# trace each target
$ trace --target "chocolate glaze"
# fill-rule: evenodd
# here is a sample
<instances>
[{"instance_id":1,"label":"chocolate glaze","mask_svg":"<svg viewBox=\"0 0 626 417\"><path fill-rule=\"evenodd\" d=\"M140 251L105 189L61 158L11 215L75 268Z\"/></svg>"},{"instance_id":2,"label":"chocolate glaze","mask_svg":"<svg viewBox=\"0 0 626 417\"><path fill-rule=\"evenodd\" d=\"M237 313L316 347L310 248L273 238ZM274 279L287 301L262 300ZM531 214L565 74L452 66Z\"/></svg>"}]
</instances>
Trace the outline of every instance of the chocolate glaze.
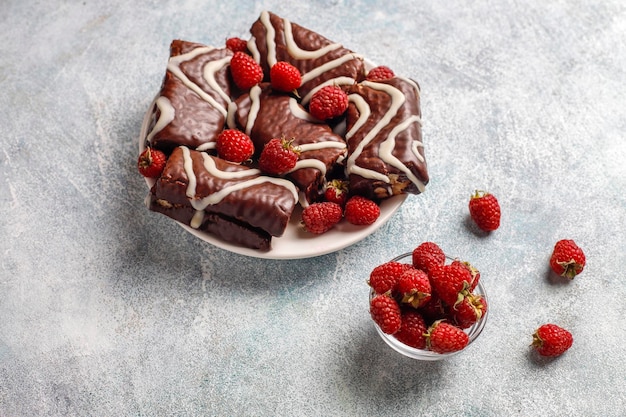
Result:
<instances>
[{"instance_id":1,"label":"chocolate glaze","mask_svg":"<svg viewBox=\"0 0 626 417\"><path fill-rule=\"evenodd\" d=\"M162 130L155 132L149 141L149 145L168 154L178 145L184 145L193 149L214 141L218 134L223 130L226 119L225 115L211 103L207 101L191 89L174 73L168 68L163 81L159 95L168 99L174 110L174 117ZM205 48L209 50L179 64L179 68L186 77L223 107L227 109L230 101L219 94L211 87L203 75L204 68L208 63L233 55L229 49L212 49L200 44L175 39L170 45L170 63L172 58L190 53L199 48ZM230 73L227 65L215 72L215 80L225 93L230 97L231 91ZM153 110L153 118L149 131L151 131L161 116L161 112L155 103Z\"/></svg>"},{"instance_id":2,"label":"chocolate glaze","mask_svg":"<svg viewBox=\"0 0 626 417\"><path fill-rule=\"evenodd\" d=\"M419 90L416 83L406 79L396 77L379 83L392 86L404 95L405 100L388 124L384 125L355 160L355 165L380 173L390 180L386 182L375 178L368 178L349 171L350 189L351 193L363 195L370 198L383 198L402 193L420 193L429 179L422 143L421 122L410 123L396 135L392 155L400 161L418 180L417 184L408 177L407 173L381 159L380 146L388 137L392 130L410 118L421 118ZM349 154L353 154L361 142L378 125L392 105L392 97L387 92L378 90L363 83L346 88L348 94L355 94L361 96L369 106L371 113L367 121L347 140ZM361 115L358 108L351 99L347 113L347 131L350 131ZM417 144L418 157L413 150Z\"/></svg>"},{"instance_id":3,"label":"chocolate glaze","mask_svg":"<svg viewBox=\"0 0 626 417\"><path fill-rule=\"evenodd\" d=\"M282 236L292 212L297 202L292 188L267 181L263 181L229 193L219 202L207 205L204 211L208 214L198 229L210 231L214 228L220 229L222 221L217 216L234 224L224 226L223 239L234 240L234 236L229 237L230 231L245 228L255 235L263 235ZM189 183L189 178L185 169L185 157L182 147L176 147L170 156L162 175L156 182L151 191L151 209L170 216L190 226L191 220L196 211L192 206L191 200L200 200L235 185L261 177L256 169L252 175L237 179L229 179L224 175L216 176L206 168L204 158L210 158L214 163L217 170L225 172L235 172L252 170L248 167L230 163L219 158L193 150L188 150L197 184L193 198L186 196ZM168 210L176 207L176 211ZM286 181L282 181L290 186Z\"/></svg>"},{"instance_id":4,"label":"chocolate glaze","mask_svg":"<svg viewBox=\"0 0 626 417\"><path fill-rule=\"evenodd\" d=\"M274 40L276 45L276 61L288 61L304 74L329 62L348 54L356 55L353 59L349 60L337 67L325 72L302 85L298 90L300 96L305 97L310 91L324 82L337 77L348 77L353 79L357 82L364 79L365 71L363 59L359 57L352 51L342 46L314 59L299 59L291 55L285 39L284 19L268 11L269 21L275 32ZM326 37L297 24L290 22L295 43L302 49L308 51L314 51L334 43ZM260 55L260 63L268 80L270 65L268 61L267 29L260 17L252 26L250 31Z\"/></svg>"},{"instance_id":5,"label":"chocolate glaze","mask_svg":"<svg viewBox=\"0 0 626 417\"><path fill-rule=\"evenodd\" d=\"M296 100L287 95L274 93L268 85L264 85L259 96L259 108L249 133L254 143L257 153L261 152L265 144L274 138L285 138L293 141L294 146L327 142L339 143L342 147L327 147L311 150L302 150L299 155L299 163L308 159L314 159L320 161L324 164L326 173L316 168L306 167L300 168L286 175L305 195L309 202L316 201L319 197L324 184L325 175L332 171L338 159L346 154L345 142L342 137L334 133L328 125L312 118L308 120L296 116L292 111L289 101ZM236 122L244 131L248 125L252 100L250 94L246 94L237 99ZM307 114L305 109L299 104L291 102L303 114Z\"/></svg>"}]
</instances>

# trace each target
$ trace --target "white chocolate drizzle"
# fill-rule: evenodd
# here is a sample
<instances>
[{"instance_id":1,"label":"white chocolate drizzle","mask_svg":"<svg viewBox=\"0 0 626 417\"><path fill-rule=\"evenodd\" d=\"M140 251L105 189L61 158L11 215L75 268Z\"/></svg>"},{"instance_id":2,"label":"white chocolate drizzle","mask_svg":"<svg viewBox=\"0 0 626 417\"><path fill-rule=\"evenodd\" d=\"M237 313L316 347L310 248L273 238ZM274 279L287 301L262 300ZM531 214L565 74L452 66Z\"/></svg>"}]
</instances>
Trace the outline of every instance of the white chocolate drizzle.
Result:
<instances>
[{"instance_id":1,"label":"white chocolate drizzle","mask_svg":"<svg viewBox=\"0 0 626 417\"><path fill-rule=\"evenodd\" d=\"M276 55L275 30L271 23L269 14L267 11L263 11L260 16L260 20L266 29L266 44L268 53L267 56L267 63L270 68L277 62Z\"/></svg>"},{"instance_id":2,"label":"white chocolate drizzle","mask_svg":"<svg viewBox=\"0 0 626 417\"><path fill-rule=\"evenodd\" d=\"M160 113L159 117L155 124L153 128L146 137L146 141L150 142L155 135L171 122L175 119L175 110L170 101L166 96L160 96L155 100L155 104L158 109Z\"/></svg>"},{"instance_id":3,"label":"white chocolate drizzle","mask_svg":"<svg viewBox=\"0 0 626 417\"><path fill-rule=\"evenodd\" d=\"M353 53L349 53L337 58L317 67L306 73L302 75L302 85L321 75L324 73L329 71L338 67L344 63L356 59L360 59L364 58L361 55ZM354 84L354 79L351 78L351 79Z\"/></svg>"},{"instance_id":4,"label":"white chocolate drizzle","mask_svg":"<svg viewBox=\"0 0 626 417\"><path fill-rule=\"evenodd\" d=\"M300 119L315 123L315 122L320 123L320 121L314 117L301 106L300 106L298 102L295 98L291 97L289 100L289 107L291 111L292 115Z\"/></svg>"},{"instance_id":5,"label":"white chocolate drizzle","mask_svg":"<svg viewBox=\"0 0 626 417\"><path fill-rule=\"evenodd\" d=\"M203 152L201 154L203 158L203 166L210 174L218 178L226 180L252 178L226 187L201 199L196 198L197 176L193 169L193 162L189 148L180 145L183 157L183 167L188 179L188 184L186 194L192 206L196 211L190 223L191 228L197 228L202 224L204 217L204 210L210 205L217 204L233 192L251 187L263 183L271 183L288 189L292 194L295 204L299 199L298 190L290 181L283 179L260 175L261 171L257 169L242 170L234 171L223 171L218 169L213 158L207 154Z\"/></svg>"},{"instance_id":6,"label":"white chocolate drizzle","mask_svg":"<svg viewBox=\"0 0 626 417\"><path fill-rule=\"evenodd\" d=\"M183 84L193 91L204 100L210 104L219 111L225 117L227 116L227 112L226 108L216 101L211 95L207 93L201 88L190 80L183 72L180 67L181 63L188 61L202 54L210 52L216 48L210 47L198 47L187 53L169 58L167 69L184 83ZM215 78L215 72L219 69L216 65L211 68L212 72L204 71L203 76L210 85L217 85ZM220 93L220 97L225 92ZM219 86L217 90L221 90Z\"/></svg>"},{"instance_id":7,"label":"white chocolate drizzle","mask_svg":"<svg viewBox=\"0 0 626 417\"><path fill-rule=\"evenodd\" d=\"M293 36L291 22L285 18L283 20L285 41L289 55L297 59L316 59L331 51L335 50L342 47L342 45L338 43L332 43L321 48L313 51L301 49L296 43Z\"/></svg>"},{"instance_id":8,"label":"white chocolate drizzle","mask_svg":"<svg viewBox=\"0 0 626 417\"><path fill-rule=\"evenodd\" d=\"M347 174L356 174L366 178L379 180L390 184L389 177L381 173L355 165L356 161L363 151L371 142L390 122L404 103L406 99L405 95L398 89L388 84L375 82L363 81L362 85L387 93L391 99L390 107L383 116L365 136L347 160ZM409 168L392 154L395 147L395 137L401 132L409 128L411 124L416 123L421 124L421 118L417 115L412 115L394 127L379 147L379 157L386 163L403 172L412 183L422 192L425 188L425 184L414 175ZM346 136L347 141L362 127L372 114L369 104L360 96L351 94L348 99L356 106L360 116ZM419 152L419 148L424 146L420 141L414 140L411 146L411 150L420 161L424 162L424 158ZM411 84L419 95L419 88L417 84L407 79L403 79Z\"/></svg>"},{"instance_id":9,"label":"white chocolate drizzle","mask_svg":"<svg viewBox=\"0 0 626 417\"><path fill-rule=\"evenodd\" d=\"M250 135L253 127L256 121L260 108L260 95L262 91L258 85L256 85L251 88L249 95L251 102L250 108L246 125L245 130L246 135Z\"/></svg>"}]
</instances>

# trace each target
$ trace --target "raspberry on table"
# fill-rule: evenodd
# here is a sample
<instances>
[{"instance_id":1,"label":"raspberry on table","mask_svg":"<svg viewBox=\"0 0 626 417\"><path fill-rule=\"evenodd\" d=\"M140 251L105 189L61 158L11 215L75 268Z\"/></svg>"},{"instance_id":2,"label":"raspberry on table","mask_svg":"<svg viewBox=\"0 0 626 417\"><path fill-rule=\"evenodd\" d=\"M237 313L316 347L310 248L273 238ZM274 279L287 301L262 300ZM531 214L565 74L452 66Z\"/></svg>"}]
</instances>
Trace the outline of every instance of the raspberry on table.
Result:
<instances>
[{"instance_id":1,"label":"raspberry on table","mask_svg":"<svg viewBox=\"0 0 626 417\"><path fill-rule=\"evenodd\" d=\"M586 263L586 258L582 249L572 240L564 239L558 241L555 245L550 260L551 269L558 275L572 279L583 271Z\"/></svg>"},{"instance_id":2,"label":"raspberry on table","mask_svg":"<svg viewBox=\"0 0 626 417\"><path fill-rule=\"evenodd\" d=\"M540 355L552 357L561 355L571 347L573 343L573 336L569 331L555 324L549 323L541 326L537 329L533 335L533 339L532 346Z\"/></svg>"},{"instance_id":3,"label":"raspberry on table","mask_svg":"<svg viewBox=\"0 0 626 417\"><path fill-rule=\"evenodd\" d=\"M501 219L501 209L498 200L494 195L484 191L477 190L471 197L469 203L469 209L470 215L478 227L484 231L490 232L499 228Z\"/></svg>"}]
</instances>

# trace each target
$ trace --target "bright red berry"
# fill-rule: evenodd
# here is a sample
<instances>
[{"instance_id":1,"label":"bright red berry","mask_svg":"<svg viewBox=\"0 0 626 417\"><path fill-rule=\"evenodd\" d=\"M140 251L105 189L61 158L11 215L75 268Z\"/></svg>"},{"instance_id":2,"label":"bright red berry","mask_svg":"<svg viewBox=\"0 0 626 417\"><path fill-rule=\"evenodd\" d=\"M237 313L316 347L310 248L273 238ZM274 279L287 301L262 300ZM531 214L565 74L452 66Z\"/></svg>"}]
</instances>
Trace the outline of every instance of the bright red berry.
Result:
<instances>
[{"instance_id":1,"label":"bright red berry","mask_svg":"<svg viewBox=\"0 0 626 417\"><path fill-rule=\"evenodd\" d=\"M433 266L440 265L445 265L446 257L442 249L434 242L423 242L412 251L412 263L415 268L420 269L428 273L429 269Z\"/></svg>"},{"instance_id":2,"label":"bright red berry","mask_svg":"<svg viewBox=\"0 0 626 417\"><path fill-rule=\"evenodd\" d=\"M586 263L586 258L581 248L572 240L559 240L555 245L550 260L550 265L552 269L556 274L572 279L583 271Z\"/></svg>"},{"instance_id":3,"label":"bright red berry","mask_svg":"<svg viewBox=\"0 0 626 417\"><path fill-rule=\"evenodd\" d=\"M429 300L421 306L420 306L419 310L425 319L431 322L444 318L447 314L446 307L442 300L437 294L433 292Z\"/></svg>"},{"instance_id":4,"label":"bright red berry","mask_svg":"<svg viewBox=\"0 0 626 417\"><path fill-rule=\"evenodd\" d=\"M468 289L470 292L474 290L478 284L480 280L480 271L473 266L473 265L466 261L462 261L457 259L451 262L454 264L458 264L468 269L470 273L471 277L470 285Z\"/></svg>"},{"instance_id":5,"label":"bright red berry","mask_svg":"<svg viewBox=\"0 0 626 417\"><path fill-rule=\"evenodd\" d=\"M450 307L450 315L455 324L461 328L465 329L470 327L483 318L487 311L487 304L486 300L482 295L470 293L469 295L465 296L461 302L456 304L454 307Z\"/></svg>"},{"instance_id":6,"label":"bright red berry","mask_svg":"<svg viewBox=\"0 0 626 417\"><path fill-rule=\"evenodd\" d=\"M216 149L219 157L226 160L237 163L241 163L250 159L254 153L254 145L250 137L243 132L235 129L226 129L221 132L216 139Z\"/></svg>"},{"instance_id":7,"label":"bright red berry","mask_svg":"<svg viewBox=\"0 0 626 417\"><path fill-rule=\"evenodd\" d=\"M446 305L453 306L462 301L463 297L468 294L472 279L471 275L468 269L459 262L446 265L434 268L430 271L430 275L431 284L433 289L443 301Z\"/></svg>"},{"instance_id":8,"label":"bright red berry","mask_svg":"<svg viewBox=\"0 0 626 417\"><path fill-rule=\"evenodd\" d=\"M444 321L436 321L431 325L426 334L427 345L430 350L439 353L446 353L459 351L465 348L469 342L469 337L462 329Z\"/></svg>"},{"instance_id":9,"label":"bright red berry","mask_svg":"<svg viewBox=\"0 0 626 417\"><path fill-rule=\"evenodd\" d=\"M533 335L533 339L532 346L540 355L553 357L561 355L571 347L573 343L573 336L569 331L554 324L544 324L537 329Z\"/></svg>"},{"instance_id":10,"label":"bright red berry","mask_svg":"<svg viewBox=\"0 0 626 417\"><path fill-rule=\"evenodd\" d=\"M309 111L311 115L320 120L332 119L341 115L348 109L348 95L339 87L334 85L330 85L322 88L312 95L309 105Z\"/></svg>"},{"instance_id":11,"label":"bright red berry","mask_svg":"<svg viewBox=\"0 0 626 417\"><path fill-rule=\"evenodd\" d=\"M485 231L493 231L499 228L501 216L501 210L497 198L492 194L482 191L476 191L471 197L469 203L469 209L470 215L479 228Z\"/></svg>"},{"instance_id":12,"label":"bright red berry","mask_svg":"<svg viewBox=\"0 0 626 417\"><path fill-rule=\"evenodd\" d=\"M396 283L394 292L397 296L401 303L410 305L416 309L429 301L431 296L431 287L429 279L426 273L421 270L409 267L400 277Z\"/></svg>"},{"instance_id":13,"label":"bright red berry","mask_svg":"<svg viewBox=\"0 0 626 417\"><path fill-rule=\"evenodd\" d=\"M286 173L293 169L298 161L299 153L298 149L293 146L292 141L288 141L284 139L275 138L266 143L259 158L259 169L268 174L275 175L281 175Z\"/></svg>"},{"instance_id":14,"label":"bright red berry","mask_svg":"<svg viewBox=\"0 0 626 417\"><path fill-rule=\"evenodd\" d=\"M336 225L342 218L342 209L338 204L330 202L323 202L319 203L314 203L303 209L302 216L302 223L307 231L316 234L321 234L326 232Z\"/></svg>"},{"instance_id":15,"label":"bright red berry","mask_svg":"<svg viewBox=\"0 0 626 417\"><path fill-rule=\"evenodd\" d=\"M394 298L387 294L379 294L370 300L370 314L375 323L379 326L382 331L387 334L394 334L401 328L401 311L398 304Z\"/></svg>"},{"instance_id":16,"label":"bright red berry","mask_svg":"<svg viewBox=\"0 0 626 417\"><path fill-rule=\"evenodd\" d=\"M231 37L226 40L226 47L232 51L233 52L247 52L247 41L237 37Z\"/></svg>"},{"instance_id":17,"label":"bright red berry","mask_svg":"<svg viewBox=\"0 0 626 417\"><path fill-rule=\"evenodd\" d=\"M374 267L370 274L368 283L377 294L381 294L393 291L397 282L402 275L410 266L406 264L394 261L390 261Z\"/></svg>"},{"instance_id":18,"label":"bright red berry","mask_svg":"<svg viewBox=\"0 0 626 417\"><path fill-rule=\"evenodd\" d=\"M380 81L392 78L395 76L394 72L390 68L386 66L378 66L372 69L367 73L366 79L370 81Z\"/></svg>"},{"instance_id":19,"label":"bright red berry","mask_svg":"<svg viewBox=\"0 0 626 417\"><path fill-rule=\"evenodd\" d=\"M147 147L139 156L137 164L139 172L145 177L150 178L158 178L161 174L165 166L167 159L166 155L161 151Z\"/></svg>"},{"instance_id":20,"label":"bright red berry","mask_svg":"<svg viewBox=\"0 0 626 417\"><path fill-rule=\"evenodd\" d=\"M409 308L401 312L401 326L399 331L394 334L394 337L401 342L411 347L419 349L424 349L426 346L426 339L424 335L427 333L428 327L422 315L416 310Z\"/></svg>"},{"instance_id":21,"label":"bright red berry","mask_svg":"<svg viewBox=\"0 0 626 417\"><path fill-rule=\"evenodd\" d=\"M292 92L301 86L302 82L302 78L300 72L296 67L289 63L284 61L279 61L270 68L270 82L273 89L284 92Z\"/></svg>"},{"instance_id":22,"label":"bright red berry","mask_svg":"<svg viewBox=\"0 0 626 417\"><path fill-rule=\"evenodd\" d=\"M240 89L247 90L261 82L264 75L261 66L249 55L240 51L239 52L235 52L230 62L231 74L235 83Z\"/></svg>"},{"instance_id":23,"label":"bright red berry","mask_svg":"<svg viewBox=\"0 0 626 417\"><path fill-rule=\"evenodd\" d=\"M344 207L347 200L348 194L348 182L343 180L335 179L328 182L325 187L324 194L324 200L334 202L338 204L342 207Z\"/></svg>"},{"instance_id":24,"label":"bright red berry","mask_svg":"<svg viewBox=\"0 0 626 417\"><path fill-rule=\"evenodd\" d=\"M380 215L380 207L373 201L361 196L353 196L346 202L344 216L349 223L356 225L369 225L374 223Z\"/></svg>"}]
</instances>

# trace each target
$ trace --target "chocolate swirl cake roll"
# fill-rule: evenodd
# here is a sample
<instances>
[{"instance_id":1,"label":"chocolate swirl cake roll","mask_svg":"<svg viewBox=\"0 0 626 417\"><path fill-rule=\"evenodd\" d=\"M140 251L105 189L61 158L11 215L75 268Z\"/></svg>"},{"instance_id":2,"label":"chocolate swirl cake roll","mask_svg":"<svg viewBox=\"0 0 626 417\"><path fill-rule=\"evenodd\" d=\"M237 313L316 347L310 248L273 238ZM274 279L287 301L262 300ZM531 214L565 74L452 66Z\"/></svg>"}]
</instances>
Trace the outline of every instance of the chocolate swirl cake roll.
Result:
<instances>
[{"instance_id":1,"label":"chocolate swirl cake roll","mask_svg":"<svg viewBox=\"0 0 626 417\"><path fill-rule=\"evenodd\" d=\"M237 99L236 121L243 131L251 137L258 154L262 150L265 144L274 138L284 138L288 140L293 140L293 144L299 149L299 158L295 167L285 176L298 186L309 203L318 200L323 188L324 182L327 174L331 173L338 160L342 160L346 154L346 144L342 137L334 133L328 125L314 118L298 103L296 99L287 95L274 92L268 85L253 87L250 92Z\"/></svg>"},{"instance_id":2,"label":"chocolate swirl cake roll","mask_svg":"<svg viewBox=\"0 0 626 417\"><path fill-rule=\"evenodd\" d=\"M407 78L395 77L388 80L376 82L366 81L346 88L349 98L346 139L348 146L348 156L346 167L352 193L380 199L403 193L417 194L422 192L429 179L424 153L421 129L420 90L417 83Z\"/></svg>"},{"instance_id":3,"label":"chocolate swirl cake roll","mask_svg":"<svg viewBox=\"0 0 626 417\"><path fill-rule=\"evenodd\" d=\"M248 47L256 61L260 63L267 77L270 69L278 61L287 61L299 69L302 75L302 86L297 89L304 105L309 102L312 93L326 84L347 85L363 80L365 76L363 57L317 33L270 12L264 11L252 26L250 32L252 36L248 43Z\"/></svg>"},{"instance_id":4,"label":"chocolate swirl cake roll","mask_svg":"<svg viewBox=\"0 0 626 417\"><path fill-rule=\"evenodd\" d=\"M224 240L255 249L269 250L272 236L282 236L298 200L297 188L290 182L284 179L262 176L259 170L228 162L211 155L181 146L174 149L167 162L163 173L151 189L149 208L153 211L164 214L195 229L208 232Z\"/></svg>"},{"instance_id":5,"label":"chocolate swirl cake roll","mask_svg":"<svg viewBox=\"0 0 626 417\"><path fill-rule=\"evenodd\" d=\"M168 154L177 146L183 145L192 149L205 150L214 148L216 136L224 129L228 113L228 107L231 102L231 86L229 69L228 67L233 53L227 49L218 49L195 43L175 39L170 45L170 56L160 92L153 106L153 115L146 139L147 144Z\"/></svg>"}]
</instances>

